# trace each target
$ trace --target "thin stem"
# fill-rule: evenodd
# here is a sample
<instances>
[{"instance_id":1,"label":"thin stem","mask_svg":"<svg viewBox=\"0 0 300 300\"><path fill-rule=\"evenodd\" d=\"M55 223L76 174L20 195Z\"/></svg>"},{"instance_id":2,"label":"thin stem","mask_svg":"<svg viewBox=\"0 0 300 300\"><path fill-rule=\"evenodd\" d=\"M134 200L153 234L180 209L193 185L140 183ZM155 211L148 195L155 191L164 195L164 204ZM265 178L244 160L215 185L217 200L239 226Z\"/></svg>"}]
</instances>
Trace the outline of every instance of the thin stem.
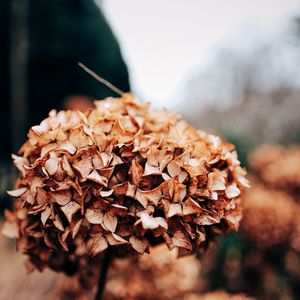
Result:
<instances>
[{"instance_id":1,"label":"thin stem","mask_svg":"<svg viewBox=\"0 0 300 300\"><path fill-rule=\"evenodd\" d=\"M80 62L78 62L78 65L85 71L98 81L103 84L110 89L116 93L121 96L125 93L124 92L115 86L107 80L103 78L90 69L86 66Z\"/></svg>"},{"instance_id":2,"label":"thin stem","mask_svg":"<svg viewBox=\"0 0 300 300\"><path fill-rule=\"evenodd\" d=\"M97 291L94 300L102 300L103 298L105 287L108 271L113 255L113 252L111 247L109 247L106 252L101 268L98 281Z\"/></svg>"}]
</instances>

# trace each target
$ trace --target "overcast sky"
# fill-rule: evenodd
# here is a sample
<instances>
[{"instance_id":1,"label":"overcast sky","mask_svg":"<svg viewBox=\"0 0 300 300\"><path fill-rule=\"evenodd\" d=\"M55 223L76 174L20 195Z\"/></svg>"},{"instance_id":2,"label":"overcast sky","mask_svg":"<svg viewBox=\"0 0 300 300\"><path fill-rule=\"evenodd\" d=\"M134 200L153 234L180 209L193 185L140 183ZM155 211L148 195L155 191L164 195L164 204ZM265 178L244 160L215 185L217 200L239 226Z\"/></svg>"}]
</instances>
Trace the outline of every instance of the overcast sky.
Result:
<instances>
[{"instance_id":1,"label":"overcast sky","mask_svg":"<svg viewBox=\"0 0 300 300\"><path fill-rule=\"evenodd\" d=\"M180 91L183 83L196 69L200 70L208 64L214 52L220 47L229 43L242 44L247 44L247 40L258 35L267 35L279 31L300 6L299 1L293 0L229 0L223 1L215 0L105 0L101 3L105 13L112 27L120 42L123 54L129 68L132 88L143 100L151 101L157 106L165 105L169 101Z\"/></svg>"}]
</instances>

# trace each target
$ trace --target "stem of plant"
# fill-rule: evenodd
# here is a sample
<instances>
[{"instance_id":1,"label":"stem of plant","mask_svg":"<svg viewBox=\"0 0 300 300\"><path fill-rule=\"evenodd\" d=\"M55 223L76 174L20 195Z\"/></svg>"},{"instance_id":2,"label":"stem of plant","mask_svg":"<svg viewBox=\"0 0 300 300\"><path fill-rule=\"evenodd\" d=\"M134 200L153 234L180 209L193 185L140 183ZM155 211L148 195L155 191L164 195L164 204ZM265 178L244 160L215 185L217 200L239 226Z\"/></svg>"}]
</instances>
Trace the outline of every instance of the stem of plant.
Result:
<instances>
[{"instance_id":1,"label":"stem of plant","mask_svg":"<svg viewBox=\"0 0 300 300\"><path fill-rule=\"evenodd\" d=\"M113 255L112 254L113 252L111 247L109 247L106 252L101 268L99 276L97 290L96 295L94 300L102 300L103 298L108 271L112 258Z\"/></svg>"}]
</instances>

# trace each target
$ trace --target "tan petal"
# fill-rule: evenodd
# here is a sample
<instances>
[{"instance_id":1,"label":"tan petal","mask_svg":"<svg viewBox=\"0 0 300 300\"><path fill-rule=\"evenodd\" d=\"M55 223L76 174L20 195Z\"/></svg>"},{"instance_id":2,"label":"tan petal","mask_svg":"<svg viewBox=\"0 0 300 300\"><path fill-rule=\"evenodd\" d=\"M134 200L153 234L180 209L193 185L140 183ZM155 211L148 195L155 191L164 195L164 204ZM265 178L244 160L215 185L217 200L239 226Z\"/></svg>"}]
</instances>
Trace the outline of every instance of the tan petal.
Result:
<instances>
[{"instance_id":1,"label":"tan petal","mask_svg":"<svg viewBox=\"0 0 300 300\"><path fill-rule=\"evenodd\" d=\"M130 169L129 174L131 175L132 181L133 183L137 185L140 182L144 171L141 165L135 160L133 160Z\"/></svg>"},{"instance_id":2,"label":"tan petal","mask_svg":"<svg viewBox=\"0 0 300 300\"><path fill-rule=\"evenodd\" d=\"M109 244L113 246L118 245L123 245L128 244L130 243L118 235L114 233L111 233L107 235L106 234L106 238Z\"/></svg>"},{"instance_id":3,"label":"tan petal","mask_svg":"<svg viewBox=\"0 0 300 300\"><path fill-rule=\"evenodd\" d=\"M102 191L100 192L100 196L106 198L104 197L108 197L112 195L114 191L113 189L106 191Z\"/></svg>"},{"instance_id":4,"label":"tan petal","mask_svg":"<svg viewBox=\"0 0 300 300\"><path fill-rule=\"evenodd\" d=\"M180 204L176 203L171 203L170 205L166 216L169 218L170 218L176 215L178 216L182 216L183 214L182 206Z\"/></svg>"},{"instance_id":5,"label":"tan petal","mask_svg":"<svg viewBox=\"0 0 300 300\"><path fill-rule=\"evenodd\" d=\"M184 202L183 203L183 215L197 214L202 212L203 210L199 204L194 200L190 197Z\"/></svg>"},{"instance_id":6,"label":"tan petal","mask_svg":"<svg viewBox=\"0 0 300 300\"><path fill-rule=\"evenodd\" d=\"M107 187L107 185L108 181L106 177L99 175L99 173L95 170L89 174L86 178L89 180L93 181L106 187Z\"/></svg>"},{"instance_id":7,"label":"tan petal","mask_svg":"<svg viewBox=\"0 0 300 300\"><path fill-rule=\"evenodd\" d=\"M68 176L73 177L74 175L73 169L72 169L70 164L67 159L66 156L63 156L62 162L62 166L63 170L67 173Z\"/></svg>"},{"instance_id":8,"label":"tan petal","mask_svg":"<svg viewBox=\"0 0 300 300\"><path fill-rule=\"evenodd\" d=\"M240 195L240 190L237 186L236 183L234 183L227 187L227 189L225 191L226 196L228 197L226 198L232 199L230 198L234 198Z\"/></svg>"},{"instance_id":9,"label":"tan petal","mask_svg":"<svg viewBox=\"0 0 300 300\"><path fill-rule=\"evenodd\" d=\"M188 250L192 250L192 245L189 239L181 230L177 230L173 236L172 239L172 243L173 241L174 246L181 248L184 248Z\"/></svg>"},{"instance_id":10,"label":"tan petal","mask_svg":"<svg viewBox=\"0 0 300 300\"><path fill-rule=\"evenodd\" d=\"M103 236L96 236L90 238L87 243L87 248L91 256L95 256L101 253L108 248L108 244L106 240Z\"/></svg>"},{"instance_id":11,"label":"tan petal","mask_svg":"<svg viewBox=\"0 0 300 300\"><path fill-rule=\"evenodd\" d=\"M115 232L117 225L117 221L118 221L116 216L108 212L104 214L103 222L102 226L103 224L104 229L105 229L111 232Z\"/></svg>"},{"instance_id":12,"label":"tan petal","mask_svg":"<svg viewBox=\"0 0 300 300\"><path fill-rule=\"evenodd\" d=\"M174 160L170 162L167 167L168 172L171 177L174 177L180 174L181 173L181 169L179 164L175 161Z\"/></svg>"},{"instance_id":13,"label":"tan petal","mask_svg":"<svg viewBox=\"0 0 300 300\"><path fill-rule=\"evenodd\" d=\"M52 210L51 207L47 206L45 210L43 212L42 210L41 217L41 221L43 225L45 225L50 215Z\"/></svg>"},{"instance_id":14,"label":"tan petal","mask_svg":"<svg viewBox=\"0 0 300 300\"><path fill-rule=\"evenodd\" d=\"M93 169L93 167L89 158L87 157L86 157L81 160L77 161L74 164L73 162L73 167L79 172L82 178L86 178L91 172Z\"/></svg>"},{"instance_id":15,"label":"tan petal","mask_svg":"<svg viewBox=\"0 0 300 300\"><path fill-rule=\"evenodd\" d=\"M61 209L67 218L70 224L71 223L73 215L79 210L80 210L81 206L76 202L74 201L70 201L69 203L63 206L61 206Z\"/></svg>"},{"instance_id":16,"label":"tan petal","mask_svg":"<svg viewBox=\"0 0 300 300\"><path fill-rule=\"evenodd\" d=\"M161 173L160 169L158 168L160 167L150 165L148 162L146 162L145 167L144 174L143 174L144 176L153 175L160 175Z\"/></svg>"},{"instance_id":17,"label":"tan petal","mask_svg":"<svg viewBox=\"0 0 300 300\"><path fill-rule=\"evenodd\" d=\"M155 217L155 218L143 212L143 213L140 214L140 218L143 228L147 230L148 229L152 230L157 228L160 227L165 228L163 229L168 229L168 225L165 219L161 217Z\"/></svg>"},{"instance_id":18,"label":"tan petal","mask_svg":"<svg viewBox=\"0 0 300 300\"><path fill-rule=\"evenodd\" d=\"M73 223L71 226L71 230L73 240L74 239L79 231L81 227L82 222L83 224L83 219L78 220L74 225Z\"/></svg>"},{"instance_id":19,"label":"tan petal","mask_svg":"<svg viewBox=\"0 0 300 300\"><path fill-rule=\"evenodd\" d=\"M50 176L54 175L58 170L58 168L59 164L58 159L53 158L49 158L45 163L45 166L44 167L48 174Z\"/></svg>"},{"instance_id":20,"label":"tan petal","mask_svg":"<svg viewBox=\"0 0 300 300\"><path fill-rule=\"evenodd\" d=\"M74 147L79 148L85 147L88 145L89 141L88 137L85 133L83 127L79 127L79 128L72 129L70 133L69 138L70 143L72 143Z\"/></svg>"},{"instance_id":21,"label":"tan petal","mask_svg":"<svg viewBox=\"0 0 300 300\"><path fill-rule=\"evenodd\" d=\"M54 226L61 231L64 231L64 229L61 219L58 214L56 214L53 221Z\"/></svg>"},{"instance_id":22,"label":"tan petal","mask_svg":"<svg viewBox=\"0 0 300 300\"><path fill-rule=\"evenodd\" d=\"M60 205L64 205L68 204L71 200L71 195L69 191L67 190L64 191L56 192L51 193L51 201L59 204Z\"/></svg>"},{"instance_id":23,"label":"tan petal","mask_svg":"<svg viewBox=\"0 0 300 300\"><path fill-rule=\"evenodd\" d=\"M134 236L131 236L129 240L129 241L135 251L136 250L138 253L143 254L149 247L149 242L145 239L140 239Z\"/></svg>"},{"instance_id":24,"label":"tan petal","mask_svg":"<svg viewBox=\"0 0 300 300\"><path fill-rule=\"evenodd\" d=\"M89 223L94 224L101 224L103 220L104 216L104 215L101 210L97 209L87 209L85 213L85 216Z\"/></svg>"},{"instance_id":25,"label":"tan petal","mask_svg":"<svg viewBox=\"0 0 300 300\"><path fill-rule=\"evenodd\" d=\"M74 153L75 155L76 150L75 146L70 142L69 141L65 141L64 143L59 146L57 150L59 150L73 155Z\"/></svg>"},{"instance_id":26,"label":"tan petal","mask_svg":"<svg viewBox=\"0 0 300 300\"><path fill-rule=\"evenodd\" d=\"M7 194L11 196L16 198L21 196L22 195L27 191L27 188L25 187L21 187L23 188L14 189L16 190L7 191Z\"/></svg>"},{"instance_id":27,"label":"tan petal","mask_svg":"<svg viewBox=\"0 0 300 300\"><path fill-rule=\"evenodd\" d=\"M19 238L19 230L18 226L16 222L8 222L8 221L4 223L1 229L1 234L9 238Z\"/></svg>"}]
</instances>

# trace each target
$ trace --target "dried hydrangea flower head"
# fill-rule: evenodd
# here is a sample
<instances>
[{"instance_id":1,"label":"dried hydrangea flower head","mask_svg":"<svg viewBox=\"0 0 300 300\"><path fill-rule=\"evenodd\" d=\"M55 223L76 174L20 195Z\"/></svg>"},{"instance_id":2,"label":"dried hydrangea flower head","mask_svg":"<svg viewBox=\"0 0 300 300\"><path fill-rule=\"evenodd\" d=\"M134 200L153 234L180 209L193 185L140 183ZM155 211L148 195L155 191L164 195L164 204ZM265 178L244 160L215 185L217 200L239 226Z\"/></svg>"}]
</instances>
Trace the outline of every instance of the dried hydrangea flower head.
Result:
<instances>
[{"instance_id":1,"label":"dried hydrangea flower head","mask_svg":"<svg viewBox=\"0 0 300 300\"><path fill-rule=\"evenodd\" d=\"M218 290L216 291L210 292L203 294L191 294L184 297L184 300L253 300L256 299L251 297L243 294L230 294L227 292L223 290Z\"/></svg>"},{"instance_id":2,"label":"dried hydrangea flower head","mask_svg":"<svg viewBox=\"0 0 300 300\"><path fill-rule=\"evenodd\" d=\"M250 163L254 170L257 174L265 183L273 188L282 189L286 192L290 192L293 196L299 200L300 180L300 146L294 146L286 147L279 145L264 145L256 150L250 157Z\"/></svg>"},{"instance_id":3,"label":"dried hydrangea flower head","mask_svg":"<svg viewBox=\"0 0 300 300\"><path fill-rule=\"evenodd\" d=\"M130 299L134 300L143 299L182 299L184 294L198 291L201 283L200 274L201 267L200 263L195 256L188 256L177 259L178 249L174 249L170 252L164 244L150 248L150 255L147 255L115 260L107 281L105 299Z\"/></svg>"},{"instance_id":4,"label":"dried hydrangea flower head","mask_svg":"<svg viewBox=\"0 0 300 300\"><path fill-rule=\"evenodd\" d=\"M245 171L241 168L233 145L224 142L219 138L194 129L178 115L166 111L154 112L150 110L149 104L139 102L130 94L126 94L120 98L109 98L103 101L95 101L95 108L84 113L79 111L51 111L48 118L29 130L28 139L19 151L19 156L13 155L14 163L21 173L14 190L8 193L16 198L15 209L12 213L8 213L4 231L8 236L18 238L18 246L21 251L28 255L31 265L40 269L49 266L56 270L65 270L67 265L71 273L85 256L93 257L102 253L110 246L117 247L120 253L136 252L141 254L148 250L149 246L165 242L170 249L177 248L184 252L192 253L206 246L215 236L228 229L237 229L241 216L240 199L241 187L249 185L245 177Z\"/></svg>"},{"instance_id":5,"label":"dried hydrangea flower head","mask_svg":"<svg viewBox=\"0 0 300 300\"><path fill-rule=\"evenodd\" d=\"M260 248L266 249L276 245L287 243L291 237L293 232L296 228L297 221L299 217L298 211L296 205L289 195L280 191L272 190L266 188L262 185L256 182L256 183L252 185L251 191L245 193L243 199L243 208L244 216L241 225L241 230L249 240ZM251 183L255 183L253 179Z\"/></svg>"}]
</instances>

